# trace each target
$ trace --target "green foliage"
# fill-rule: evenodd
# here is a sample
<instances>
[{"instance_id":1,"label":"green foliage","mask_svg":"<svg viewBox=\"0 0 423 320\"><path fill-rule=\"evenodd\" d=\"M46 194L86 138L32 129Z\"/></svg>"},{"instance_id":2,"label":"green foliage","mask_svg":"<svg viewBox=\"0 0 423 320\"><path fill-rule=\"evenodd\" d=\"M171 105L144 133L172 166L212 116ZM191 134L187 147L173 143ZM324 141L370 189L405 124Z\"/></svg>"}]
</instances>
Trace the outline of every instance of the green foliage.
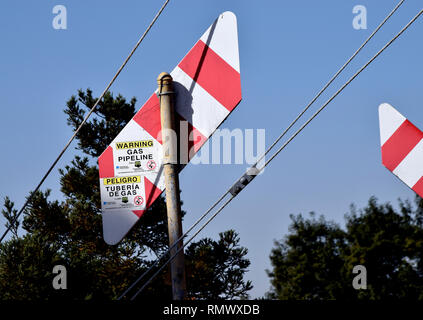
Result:
<instances>
[{"instance_id":1,"label":"green foliage","mask_svg":"<svg viewBox=\"0 0 423 320\"><path fill-rule=\"evenodd\" d=\"M273 287L267 297L277 299L351 299L423 299L423 243L422 202L420 198L416 199L417 208L415 209L407 202L401 202L397 213L390 204L378 204L375 198L371 198L367 206L359 212L352 206L350 214L346 215L346 231L333 223L326 221L323 217L316 219L313 214L308 220L300 216L291 216L292 222L289 235L283 240L276 242L270 256L273 269L268 271ZM351 282L355 276L352 272L354 265L364 265L367 270L367 290L354 290Z\"/></svg>"},{"instance_id":2,"label":"green foliage","mask_svg":"<svg viewBox=\"0 0 423 320\"><path fill-rule=\"evenodd\" d=\"M64 201L50 200L50 191L36 193L26 208L22 226L24 233L23 237L18 237L18 224L12 227L13 238L0 244L0 299L17 299L21 300L50 299L104 300L117 298L137 277L151 266L156 256L161 255L168 247L167 222L166 205L162 196L152 205L129 233L118 245L110 246L105 243L102 236L102 221L100 211L100 198L98 182L98 167L92 160L100 154L134 115L136 101L134 97L129 103L120 95L115 98L108 92L94 114L77 136L78 146L87 156L76 156L70 164L59 170L61 189L64 197ZM220 235L218 243L207 238L190 245L187 249L188 254L186 260L188 271L187 277L193 284L188 283L190 298L201 298L218 297L245 298L252 285L242 279L250 262L245 257L247 250L239 246L239 238L233 230ZM73 96L67 103L68 124L76 129L83 120L86 112L93 106L95 101L90 90L84 92L80 90L77 97ZM170 272L168 268L152 282L138 298L171 298ZM67 270L68 290L52 290L53 267L58 264L64 265ZM2 213L7 218L7 223L11 223L16 212L10 199L6 197ZM201 284L196 280L197 276L205 280L208 285ZM210 254L206 258L197 253L206 251ZM203 275L202 271L216 270ZM222 281L226 281L226 286L222 286Z\"/></svg>"},{"instance_id":3,"label":"green foliage","mask_svg":"<svg viewBox=\"0 0 423 320\"><path fill-rule=\"evenodd\" d=\"M209 238L206 238L192 244L186 252L188 277L188 289L190 296L199 299L223 299L248 298L247 292L252 289L251 281L245 282L243 278L245 271L251 263L245 257L248 251L247 249L239 246L240 239L234 230L229 230L219 234L219 241L215 241Z\"/></svg>"}]
</instances>

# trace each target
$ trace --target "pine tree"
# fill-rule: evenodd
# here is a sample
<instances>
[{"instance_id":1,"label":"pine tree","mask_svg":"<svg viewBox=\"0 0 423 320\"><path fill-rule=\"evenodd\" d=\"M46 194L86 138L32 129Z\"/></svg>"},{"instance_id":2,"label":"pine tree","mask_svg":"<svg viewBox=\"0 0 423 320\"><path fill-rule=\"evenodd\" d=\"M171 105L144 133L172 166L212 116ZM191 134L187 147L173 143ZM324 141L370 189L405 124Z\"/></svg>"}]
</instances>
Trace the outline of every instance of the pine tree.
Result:
<instances>
[{"instance_id":1,"label":"pine tree","mask_svg":"<svg viewBox=\"0 0 423 320\"><path fill-rule=\"evenodd\" d=\"M122 241L118 245L110 246L105 243L102 236L98 171L96 159L135 114L136 98L131 99L128 103L120 94L116 98L108 92L94 112L93 116L77 135L77 148L82 155L76 155L70 164L59 170L61 189L64 201L50 200L50 190L37 192L26 208L22 223L23 235L18 235L19 223L12 227L12 237L0 244L0 299L18 299L22 300L45 299L115 299L144 271L151 266L156 257L165 252L168 246L166 206L163 197L158 198ZM251 281L245 281L244 276L250 263L246 257L247 249L239 246L239 236L232 230L220 233L218 242L208 238L188 245L186 258L188 286L188 297L196 299L246 298L251 287ZM77 96L72 96L67 103L65 111L68 117L68 123L74 130L80 125L87 111L92 108L96 100L89 89L85 91L79 90ZM152 297L171 298L170 270L166 268L138 298ZM53 267L60 264L67 268L68 290L54 290L52 286ZM6 198L2 212L10 225L16 212L10 199Z\"/></svg>"}]
</instances>

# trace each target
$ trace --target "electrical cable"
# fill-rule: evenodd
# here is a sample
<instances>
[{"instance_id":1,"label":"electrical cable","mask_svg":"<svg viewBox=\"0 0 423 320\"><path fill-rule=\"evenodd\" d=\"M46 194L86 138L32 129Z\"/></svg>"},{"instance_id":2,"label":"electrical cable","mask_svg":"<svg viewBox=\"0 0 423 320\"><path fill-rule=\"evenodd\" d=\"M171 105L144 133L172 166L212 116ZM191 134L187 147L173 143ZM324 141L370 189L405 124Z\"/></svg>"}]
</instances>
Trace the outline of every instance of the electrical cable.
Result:
<instances>
[{"instance_id":1,"label":"electrical cable","mask_svg":"<svg viewBox=\"0 0 423 320\"><path fill-rule=\"evenodd\" d=\"M275 152L271 158L266 161L262 168L258 169L260 172L292 141L311 121L332 101L362 72L365 69L385 50L404 32L420 17L423 12L423 10L421 10L406 26L381 49L364 65L340 88L337 92L312 115L290 138Z\"/></svg>"}]
</instances>

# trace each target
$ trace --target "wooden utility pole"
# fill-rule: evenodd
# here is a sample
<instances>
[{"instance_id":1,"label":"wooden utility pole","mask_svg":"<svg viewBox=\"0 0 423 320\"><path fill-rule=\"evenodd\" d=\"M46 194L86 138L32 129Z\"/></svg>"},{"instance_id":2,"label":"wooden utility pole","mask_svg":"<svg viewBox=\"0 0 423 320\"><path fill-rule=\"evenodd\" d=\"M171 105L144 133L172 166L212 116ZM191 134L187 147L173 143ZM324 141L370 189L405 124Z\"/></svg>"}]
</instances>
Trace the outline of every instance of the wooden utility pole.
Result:
<instances>
[{"instance_id":1,"label":"wooden utility pole","mask_svg":"<svg viewBox=\"0 0 423 320\"><path fill-rule=\"evenodd\" d=\"M174 244L183 234L182 230L181 211L179 188L177 144L177 136L175 128L174 101L173 80L169 73L162 72L157 79L160 104L163 151L163 162L166 192L166 199L168 222L169 244L172 248ZM186 294L186 283L185 272L184 253L182 249L171 262L172 291L174 300L183 300ZM181 241L171 249L170 253L173 257L182 246L183 242Z\"/></svg>"}]
</instances>

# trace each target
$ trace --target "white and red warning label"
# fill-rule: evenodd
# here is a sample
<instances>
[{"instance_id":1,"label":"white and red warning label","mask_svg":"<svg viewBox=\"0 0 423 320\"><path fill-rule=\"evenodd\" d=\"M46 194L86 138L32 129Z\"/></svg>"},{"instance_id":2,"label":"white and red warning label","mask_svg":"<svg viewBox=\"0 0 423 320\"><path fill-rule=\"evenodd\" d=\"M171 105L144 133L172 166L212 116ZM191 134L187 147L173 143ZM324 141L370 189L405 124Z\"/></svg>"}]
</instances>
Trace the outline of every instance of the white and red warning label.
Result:
<instances>
[{"instance_id":1,"label":"white and red warning label","mask_svg":"<svg viewBox=\"0 0 423 320\"><path fill-rule=\"evenodd\" d=\"M116 175L129 174L133 174L149 172L157 172L159 168L159 159L162 157L158 156L160 152L156 146L157 142L152 139L147 140L114 142L114 157L115 173Z\"/></svg>"},{"instance_id":2,"label":"white and red warning label","mask_svg":"<svg viewBox=\"0 0 423 320\"><path fill-rule=\"evenodd\" d=\"M123 177L113 177L100 179L102 204L102 209L118 209L125 208L135 210L141 210L145 208L145 193L144 178L141 176L125 176Z\"/></svg>"}]
</instances>

